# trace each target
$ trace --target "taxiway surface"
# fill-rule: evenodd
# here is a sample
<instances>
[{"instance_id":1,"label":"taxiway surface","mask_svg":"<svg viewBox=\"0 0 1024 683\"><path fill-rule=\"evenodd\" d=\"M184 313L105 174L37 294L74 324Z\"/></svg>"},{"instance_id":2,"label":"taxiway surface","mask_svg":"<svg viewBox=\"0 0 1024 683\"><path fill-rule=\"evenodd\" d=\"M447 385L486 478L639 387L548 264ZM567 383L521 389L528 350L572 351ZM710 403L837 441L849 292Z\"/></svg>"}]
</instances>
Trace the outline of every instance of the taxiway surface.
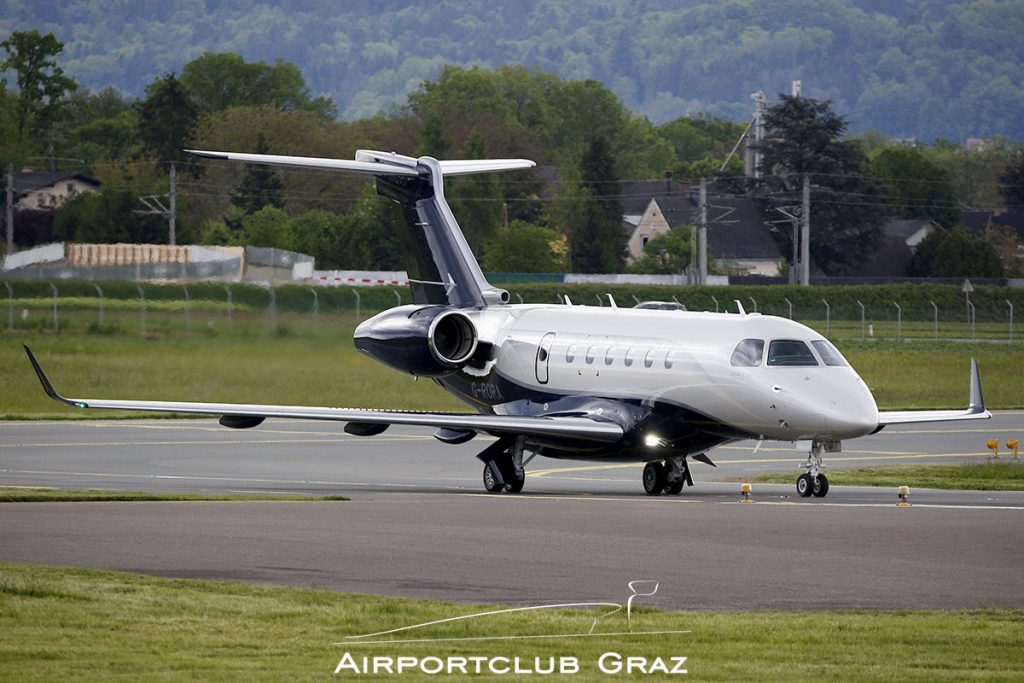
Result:
<instances>
[{"instance_id":1,"label":"taxiway surface","mask_svg":"<svg viewBox=\"0 0 1024 683\"><path fill-rule=\"evenodd\" d=\"M639 466L534 460L523 495L498 497L481 493L478 439L457 448L437 443L426 430L393 429L376 438L349 437L338 424L272 421L253 431L233 432L206 420L0 423L0 485L164 491L338 493L353 497L349 502L187 503L53 503L0 505L0 560L109 568L183 577L226 578L353 591L459 600L523 603L620 598L631 579L655 579L663 582L655 603L666 608L728 609L853 607L920 608L1024 605L1024 493L913 491L911 508L897 509L895 490L834 486L827 499L799 499L790 485L755 485L755 505L739 504L738 481L762 471L794 471L802 456L789 448L740 443L710 453L720 467L692 466L697 485L676 497L647 498L641 494ZM844 451L825 460L833 468L886 463L979 461L987 458L986 440L1024 437L1024 412L1004 412L991 421L892 428L876 436L844 443Z\"/></svg>"}]
</instances>

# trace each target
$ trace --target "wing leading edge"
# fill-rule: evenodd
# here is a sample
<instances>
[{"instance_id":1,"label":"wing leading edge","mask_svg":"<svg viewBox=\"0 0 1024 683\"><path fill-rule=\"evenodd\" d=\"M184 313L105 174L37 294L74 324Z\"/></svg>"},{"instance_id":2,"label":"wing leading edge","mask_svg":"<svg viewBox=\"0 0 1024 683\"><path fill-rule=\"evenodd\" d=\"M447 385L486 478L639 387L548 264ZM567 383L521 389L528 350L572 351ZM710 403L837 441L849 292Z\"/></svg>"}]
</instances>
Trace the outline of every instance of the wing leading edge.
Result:
<instances>
[{"instance_id":1,"label":"wing leading edge","mask_svg":"<svg viewBox=\"0 0 1024 683\"><path fill-rule=\"evenodd\" d=\"M913 411L879 411L879 428L889 425L946 421L988 419L992 417L991 413L985 408L984 403L978 367L975 360L971 358L970 371L970 383L969 406L964 410L935 410Z\"/></svg>"},{"instance_id":2,"label":"wing leading edge","mask_svg":"<svg viewBox=\"0 0 1024 683\"><path fill-rule=\"evenodd\" d=\"M615 423L594 420L584 417L537 417L456 413L439 413L275 405L123 400L67 398L57 393L29 347L25 344L26 353L45 391L50 398L77 408L115 409L133 411L160 412L225 416L237 424L250 426L259 423L262 418L284 418L334 421L363 424L424 426L477 431L489 433L577 439L602 443L614 443L623 437L623 428Z\"/></svg>"}]
</instances>

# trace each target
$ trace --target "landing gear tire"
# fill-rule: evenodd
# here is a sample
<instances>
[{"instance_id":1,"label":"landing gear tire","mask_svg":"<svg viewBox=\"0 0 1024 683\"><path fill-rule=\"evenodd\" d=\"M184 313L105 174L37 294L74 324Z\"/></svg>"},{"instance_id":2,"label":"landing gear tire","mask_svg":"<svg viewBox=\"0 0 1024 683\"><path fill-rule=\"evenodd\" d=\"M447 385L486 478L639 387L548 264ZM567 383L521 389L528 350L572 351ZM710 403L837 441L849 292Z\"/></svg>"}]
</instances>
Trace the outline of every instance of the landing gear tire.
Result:
<instances>
[{"instance_id":1,"label":"landing gear tire","mask_svg":"<svg viewBox=\"0 0 1024 683\"><path fill-rule=\"evenodd\" d=\"M507 485L508 492L513 493L517 493L521 492L524 486L525 482L525 475L524 477L513 480L513 482Z\"/></svg>"},{"instance_id":2,"label":"landing gear tire","mask_svg":"<svg viewBox=\"0 0 1024 683\"><path fill-rule=\"evenodd\" d=\"M796 484L797 493L803 498L810 497L814 492L814 482L812 476L808 473L798 476ZM826 491L827 489L827 483L826 485Z\"/></svg>"},{"instance_id":3,"label":"landing gear tire","mask_svg":"<svg viewBox=\"0 0 1024 683\"><path fill-rule=\"evenodd\" d=\"M823 474L819 474L815 480L813 487L813 495L816 497L822 498L827 495L829 488L829 483L827 477Z\"/></svg>"},{"instance_id":4,"label":"landing gear tire","mask_svg":"<svg viewBox=\"0 0 1024 683\"><path fill-rule=\"evenodd\" d=\"M500 483L492 468L492 463L488 463L484 465L483 474L483 482L485 490L490 493L499 493L505 488L504 484Z\"/></svg>"},{"instance_id":5,"label":"landing gear tire","mask_svg":"<svg viewBox=\"0 0 1024 683\"><path fill-rule=\"evenodd\" d=\"M681 481L667 483L664 490L666 494L673 495L679 495L682 491L686 481L680 480Z\"/></svg>"},{"instance_id":6,"label":"landing gear tire","mask_svg":"<svg viewBox=\"0 0 1024 683\"><path fill-rule=\"evenodd\" d=\"M644 467L642 479L644 490L647 495L654 496L659 495L666 489L666 472L663 463L656 462L648 462Z\"/></svg>"}]
</instances>

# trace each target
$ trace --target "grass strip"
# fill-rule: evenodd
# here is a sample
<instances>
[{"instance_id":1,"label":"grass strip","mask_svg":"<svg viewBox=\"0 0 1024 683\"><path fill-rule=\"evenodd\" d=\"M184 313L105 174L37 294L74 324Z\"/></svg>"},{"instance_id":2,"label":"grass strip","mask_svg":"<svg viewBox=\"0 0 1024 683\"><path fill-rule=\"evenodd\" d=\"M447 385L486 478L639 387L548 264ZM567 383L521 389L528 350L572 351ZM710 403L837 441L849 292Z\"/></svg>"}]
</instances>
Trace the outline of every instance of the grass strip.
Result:
<instances>
[{"instance_id":1,"label":"grass strip","mask_svg":"<svg viewBox=\"0 0 1024 683\"><path fill-rule=\"evenodd\" d=\"M704 680L956 681L969 680L1020 681L1024 676L1020 645L1024 637L1024 610L941 611L663 612L634 606L632 620L635 631L690 631L684 634L397 644L336 645L346 637L494 609L489 606L347 594L318 589L277 588L232 582L169 579L106 571L0 564L0 667L9 681L66 680L312 680L330 676L346 651L357 661L364 657L517 657L528 666L537 658L576 657L579 663L578 681L610 680L597 666L604 652L643 658L686 656L687 678ZM413 632L417 637L450 638L587 633L600 611L563 609L528 612L453 623ZM628 631L623 612L597 619L596 634ZM487 681L495 676L428 675L415 671L394 678L411 681L474 678ZM342 673L345 677L378 680L392 677Z\"/></svg>"},{"instance_id":2,"label":"grass strip","mask_svg":"<svg viewBox=\"0 0 1024 683\"><path fill-rule=\"evenodd\" d=\"M1019 491L1024 490L1024 462L1003 462L966 463L961 465L889 465L837 470L829 470L827 474L830 485L848 485L894 487L905 485L915 488ZM795 471L790 473L770 473L757 476L754 481L761 482L791 484L802 472Z\"/></svg>"},{"instance_id":3,"label":"grass strip","mask_svg":"<svg viewBox=\"0 0 1024 683\"><path fill-rule=\"evenodd\" d=\"M133 491L95 490L67 490L44 488L0 487L0 502L79 502L160 501L164 502L185 501L345 501L350 499L341 495L318 496L271 494L212 494L190 493L160 493Z\"/></svg>"}]
</instances>

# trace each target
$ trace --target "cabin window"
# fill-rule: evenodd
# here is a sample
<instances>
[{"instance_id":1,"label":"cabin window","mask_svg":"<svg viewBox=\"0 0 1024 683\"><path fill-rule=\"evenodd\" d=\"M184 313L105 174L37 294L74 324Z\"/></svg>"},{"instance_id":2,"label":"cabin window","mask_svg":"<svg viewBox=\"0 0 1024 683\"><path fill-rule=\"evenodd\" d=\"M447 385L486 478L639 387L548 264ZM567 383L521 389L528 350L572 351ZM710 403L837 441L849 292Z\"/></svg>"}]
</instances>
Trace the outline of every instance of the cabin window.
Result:
<instances>
[{"instance_id":1,"label":"cabin window","mask_svg":"<svg viewBox=\"0 0 1024 683\"><path fill-rule=\"evenodd\" d=\"M585 359L587 364L592 364L595 358L596 350L596 346L592 346L588 348L588 350Z\"/></svg>"},{"instance_id":2,"label":"cabin window","mask_svg":"<svg viewBox=\"0 0 1024 683\"><path fill-rule=\"evenodd\" d=\"M732 366L743 367L757 367L761 365L764 348L764 340L758 339L745 339L738 344L731 357L730 362Z\"/></svg>"},{"instance_id":3,"label":"cabin window","mask_svg":"<svg viewBox=\"0 0 1024 683\"><path fill-rule=\"evenodd\" d=\"M644 365L646 368L650 368L653 366L655 354L655 349L651 349L647 351L644 360Z\"/></svg>"},{"instance_id":4,"label":"cabin window","mask_svg":"<svg viewBox=\"0 0 1024 683\"><path fill-rule=\"evenodd\" d=\"M665 357L664 363L665 369L670 369L673 367L675 359L675 350L669 350Z\"/></svg>"},{"instance_id":5,"label":"cabin window","mask_svg":"<svg viewBox=\"0 0 1024 683\"><path fill-rule=\"evenodd\" d=\"M817 352L826 366L836 366L843 367L848 366L848 363L840 353L830 342L823 340L816 340L811 342Z\"/></svg>"},{"instance_id":6,"label":"cabin window","mask_svg":"<svg viewBox=\"0 0 1024 683\"><path fill-rule=\"evenodd\" d=\"M576 345L570 345L566 351L566 363L573 363L575 358L576 352Z\"/></svg>"},{"instance_id":7,"label":"cabin window","mask_svg":"<svg viewBox=\"0 0 1024 683\"><path fill-rule=\"evenodd\" d=\"M626 352L624 359L624 365L627 367L631 367L633 363L636 354L636 350L631 347Z\"/></svg>"},{"instance_id":8,"label":"cabin window","mask_svg":"<svg viewBox=\"0 0 1024 683\"><path fill-rule=\"evenodd\" d=\"M771 340L769 347L767 365L772 366L819 366L817 361L805 342L797 340L783 340Z\"/></svg>"},{"instance_id":9,"label":"cabin window","mask_svg":"<svg viewBox=\"0 0 1024 683\"><path fill-rule=\"evenodd\" d=\"M612 346L607 349L605 357L605 364L609 366L613 364L614 360L614 356L618 353L619 349L616 347Z\"/></svg>"}]
</instances>

